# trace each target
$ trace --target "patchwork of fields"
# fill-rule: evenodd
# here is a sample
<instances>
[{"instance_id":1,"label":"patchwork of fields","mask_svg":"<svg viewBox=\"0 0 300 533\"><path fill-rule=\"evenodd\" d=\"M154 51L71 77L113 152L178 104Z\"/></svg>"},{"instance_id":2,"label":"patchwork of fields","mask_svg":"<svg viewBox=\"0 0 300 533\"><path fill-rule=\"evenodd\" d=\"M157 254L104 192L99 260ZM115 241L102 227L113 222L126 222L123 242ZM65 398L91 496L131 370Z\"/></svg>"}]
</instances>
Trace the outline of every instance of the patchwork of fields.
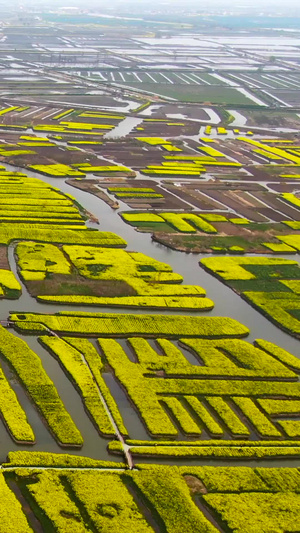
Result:
<instances>
[{"instance_id":1,"label":"patchwork of fields","mask_svg":"<svg viewBox=\"0 0 300 533\"><path fill-rule=\"evenodd\" d=\"M0 37L0 434L1 492L0 533L46 532L221 533L295 533L299 531L300 383L299 337L300 333L300 161L299 40L297 32L267 29L236 31L226 26L219 33L206 12L199 27L198 14L187 16L174 5L174 12L157 21L162 12L132 18L120 4L116 18L103 6L104 15L60 7L33 12L4 7Z\"/></svg>"}]
</instances>

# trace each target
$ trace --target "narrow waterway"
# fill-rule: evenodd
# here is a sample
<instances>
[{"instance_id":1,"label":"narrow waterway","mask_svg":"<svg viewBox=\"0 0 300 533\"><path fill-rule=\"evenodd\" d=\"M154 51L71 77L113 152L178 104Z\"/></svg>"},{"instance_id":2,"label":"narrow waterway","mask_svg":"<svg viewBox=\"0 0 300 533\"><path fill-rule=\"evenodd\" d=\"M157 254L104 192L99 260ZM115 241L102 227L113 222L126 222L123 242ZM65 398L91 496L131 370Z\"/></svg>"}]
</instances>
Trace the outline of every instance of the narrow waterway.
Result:
<instances>
[{"instance_id":1,"label":"narrow waterway","mask_svg":"<svg viewBox=\"0 0 300 533\"><path fill-rule=\"evenodd\" d=\"M143 122L143 118L127 117L125 119L121 121L118 125L103 136L104 139L112 140L125 137L126 136L137 126L141 123Z\"/></svg>"}]
</instances>

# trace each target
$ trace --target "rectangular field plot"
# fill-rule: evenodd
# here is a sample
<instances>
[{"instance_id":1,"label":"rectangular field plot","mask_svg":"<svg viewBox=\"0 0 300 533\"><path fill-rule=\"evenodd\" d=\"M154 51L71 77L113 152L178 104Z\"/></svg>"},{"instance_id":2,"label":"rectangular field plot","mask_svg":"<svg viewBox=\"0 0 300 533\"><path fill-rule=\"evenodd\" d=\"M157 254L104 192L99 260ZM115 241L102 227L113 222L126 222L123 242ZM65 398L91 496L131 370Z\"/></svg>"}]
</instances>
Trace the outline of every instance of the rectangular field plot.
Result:
<instances>
[{"instance_id":1,"label":"rectangular field plot","mask_svg":"<svg viewBox=\"0 0 300 533\"><path fill-rule=\"evenodd\" d=\"M230 78L236 83L254 90L258 97L271 103L281 104L281 107L290 107L297 106L299 103L298 89L299 85L299 78L297 74L271 72L260 73L262 74L241 72L234 74L230 73Z\"/></svg>"},{"instance_id":2,"label":"rectangular field plot","mask_svg":"<svg viewBox=\"0 0 300 533\"><path fill-rule=\"evenodd\" d=\"M167 70L158 72L154 70L146 71L124 71L118 70L116 71L99 71L92 72L90 77L95 78L99 78L103 81L121 83L128 83L129 85L136 82L146 84L152 83L157 84L193 85L205 85L209 86L226 84L217 79L212 74L185 70L183 71L178 70L178 71Z\"/></svg>"},{"instance_id":3,"label":"rectangular field plot","mask_svg":"<svg viewBox=\"0 0 300 533\"><path fill-rule=\"evenodd\" d=\"M229 85L225 80L221 80L208 73L204 73L197 71L171 71L167 70L158 72L154 71L130 71L98 71L91 73L91 77L100 81L115 83L128 86L184 101L240 104L250 103L253 101Z\"/></svg>"},{"instance_id":4,"label":"rectangular field plot","mask_svg":"<svg viewBox=\"0 0 300 533\"><path fill-rule=\"evenodd\" d=\"M238 293L255 308L277 325L289 333L299 338L300 334L300 275L299 263L293 260L257 257L233 258L220 257L203 259L199 264L204 268L227 284ZM300 249L299 235L279 237L279 240L288 245L294 243L295 248Z\"/></svg>"},{"instance_id":5,"label":"rectangular field plot","mask_svg":"<svg viewBox=\"0 0 300 533\"><path fill-rule=\"evenodd\" d=\"M79 471L72 467L66 470L42 469L43 462L47 462L46 454L41 454L40 461L34 471L30 468L13 466L16 454L10 454L11 463L6 464L0 478L0 487L3 510L2 515L2 527L4 532L25 533L33 531L56 531L60 533L71 531L76 533L114 531L122 533L148 533L162 531L169 533L188 533L201 532L214 533L226 531L230 533L254 533L270 531L281 533L298 531L300 500L299 492L300 474L297 468L274 468L220 467L141 465L133 472L119 468L119 464L103 463L98 469L87 460L85 470ZM14 492L11 487L10 478L12 474L18 490ZM22 466L22 453L18 461ZM109 472L109 466L115 470Z\"/></svg>"},{"instance_id":6,"label":"rectangular field plot","mask_svg":"<svg viewBox=\"0 0 300 533\"><path fill-rule=\"evenodd\" d=\"M231 104L229 105L248 104L253 104L253 100L245 96L233 87L228 87L209 85L203 85L194 83L190 80L178 82L171 82L166 79L164 83L151 83L151 81L142 83L136 80L132 80L132 82L123 82L123 84L138 89L140 88L146 91L185 102L197 102L201 103L205 102Z\"/></svg>"},{"instance_id":7,"label":"rectangular field plot","mask_svg":"<svg viewBox=\"0 0 300 533\"><path fill-rule=\"evenodd\" d=\"M270 89L289 89L293 90L297 89L297 84L299 81L297 73L293 74L284 71L280 72L270 72L266 71L262 73L248 72L241 72L233 74L229 76L237 82L240 82L256 89L260 88L268 91Z\"/></svg>"},{"instance_id":8,"label":"rectangular field plot","mask_svg":"<svg viewBox=\"0 0 300 533\"><path fill-rule=\"evenodd\" d=\"M299 106L300 101L299 90L295 89L293 90L281 88L280 89L278 88L279 89L268 90L268 95L276 101L287 107L295 107ZM265 91L262 91L262 97L266 94Z\"/></svg>"},{"instance_id":9,"label":"rectangular field plot","mask_svg":"<svg viewBox=\"0 0 300 533\"><path fill-rule=\"evenodd\" d=\"M27 313L12 313L10 317L16 327L23 332L30 331L39 333L48 329L56 333L79 336L83 334L94 337L103 336L125 338L129 336L143 335L150 337L164 336L168 338L178 338L182 336L196 336L201 338L222 337L245 337L249 332L248 328L231 318L217 317L203 317L163 315L139 315L88 313L76 312L62 312L56 315Z\"/></svg>"}]
</instances>

